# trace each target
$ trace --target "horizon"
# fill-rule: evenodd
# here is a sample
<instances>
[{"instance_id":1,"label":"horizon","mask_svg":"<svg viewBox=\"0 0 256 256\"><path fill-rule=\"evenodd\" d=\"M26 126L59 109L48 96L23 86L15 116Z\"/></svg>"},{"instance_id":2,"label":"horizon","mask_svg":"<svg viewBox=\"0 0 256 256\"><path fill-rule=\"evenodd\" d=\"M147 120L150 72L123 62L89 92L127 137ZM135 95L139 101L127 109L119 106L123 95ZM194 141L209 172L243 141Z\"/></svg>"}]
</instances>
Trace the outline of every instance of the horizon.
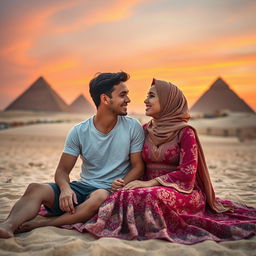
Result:
<instances>
[{"instance_id":1,"label":"horizon","mask_svg":"<svg viewBox=\"0 0 256 256\"><path fill-rule=\"evenodd\" d=\"M129 105L129 112L144 113L144 100L153 77L171 82L178 86L184 93L187 98L190 107L196 102L218 77L222 78L238 96L244 100L252 109L256 110L256 37L255 33L256 27L255 13L256 9L256 2L251 0L227 0L223 3L209 0L199 0L192 3L186 0L178 1L157 0L93 1L74 0L52 1L48 0L35 4L30 0L14 0L1 3L0 15L1 19L2 36L0 52L1 59L0 68L0 109L3 110L31 85L38 77L43 76L68 105L79 95L83 94L92 105L93 103L89 95L88 84L97 72L117 72L124 69L131 77L127 84L130 90L129 95L132 101Z\"/></svg>"},{"instance_id":2,"label":"horizon","mask_svg":"<svg viewBox=\"0 0 256 256\"><path fill-rule=\"evenodd\" d=\"M18 98L24 93L30 89L38 80L43 79L45 83L51 87L58 95L64 102L67 106L71 106L74 102L78 100L81 96L85 98L85 100L89 102L90 103L92 107L96 109L95 105L91 98L92 97L86 97L84 93L81 93L79 94L69 103L66 102L59 93L59 92L54 89L54 86L51 85L44 76L40 76L19 95L12 101L6 106L9 106ZM210 91L209 90L220 78L233 92L232 86L231 86L221 77L217 77L214 82L215 83L212 83L203 94L198 97L194 103L196 103L206 92L206 91ZM133 114L137 115L145 114L145 109L140 109L138 112L138 110L136 111L132 110L131 113L128 109L129 114ZM0 111L7 111L4 109L0 109ZM194 106L192 105L193 106L189 106L189 110L190 109ZM27 110L19 109L22 111L26 111ZM238 93L237 95L239 97L240 97ZM247 104L246 100L245 103ZM251 107L250 104L249 107ZM43 109L42 111L44 112ZM10 111L9 109L8 111ZM31 111L33 111L32 109ZM129 83L129 80L128 81Z\"/></svg>"}]
</instances>

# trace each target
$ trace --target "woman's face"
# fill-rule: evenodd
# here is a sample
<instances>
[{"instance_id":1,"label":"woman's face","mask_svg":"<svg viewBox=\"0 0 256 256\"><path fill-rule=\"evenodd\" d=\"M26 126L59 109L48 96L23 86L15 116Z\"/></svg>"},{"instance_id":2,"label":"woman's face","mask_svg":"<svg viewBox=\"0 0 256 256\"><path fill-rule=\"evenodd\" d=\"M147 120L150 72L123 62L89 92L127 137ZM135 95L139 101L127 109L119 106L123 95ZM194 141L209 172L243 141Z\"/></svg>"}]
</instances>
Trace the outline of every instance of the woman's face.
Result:
<instances>
[{"instance_id":1,"label":"woman's face","mask_svg":"<svg viewBox=\"0 0 256 256\"><path fill-rule=\"evenodd\" d=\"M156 90L155 86L153 84L150 89L148 93L147 97L144 102L146 106L145 113L148 116L150 116L154 118L158 118L160 114L160 104L158 96Z\"/></svg>"}]
</instances>

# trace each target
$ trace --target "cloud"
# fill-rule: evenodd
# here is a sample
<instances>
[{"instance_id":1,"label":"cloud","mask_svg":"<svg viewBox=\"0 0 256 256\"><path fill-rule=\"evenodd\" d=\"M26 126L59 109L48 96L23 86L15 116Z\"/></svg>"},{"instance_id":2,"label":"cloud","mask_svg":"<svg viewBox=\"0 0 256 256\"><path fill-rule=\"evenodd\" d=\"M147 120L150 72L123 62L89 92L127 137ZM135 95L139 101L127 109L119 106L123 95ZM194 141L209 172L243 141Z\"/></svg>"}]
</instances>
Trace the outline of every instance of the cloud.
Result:
<instances>
[{"instance_id":1,"label":"cloud","mask_svg":"<svg viewBox=\"0 0 256 256\"><path fill-rule=\"evenodd\" d=\"M35 4L34 0L13 0L1 2L0 16L1 32L0 51L1 63L0 61L1 93L0 108L4 106L21 92L39 76L43 75L57 89L67 102L72 101L80 92L85 92L88 97L88 82L97 71L113 71L124 70L132 74L129 83L134 106L141 104L153 76L172 81L180 85L192 102L217 76L222 75L238 87L241 92L251 96L256 94L252 83L255 79L256 45L254 12L256 4L252 1L245 1L233 0L221 1L200 0L192 4L188 0L180 1L161 0L157 1L135 0L111 1L68 0L58 1L49 0L39 1Z\"/></svg>"}]
</instances>

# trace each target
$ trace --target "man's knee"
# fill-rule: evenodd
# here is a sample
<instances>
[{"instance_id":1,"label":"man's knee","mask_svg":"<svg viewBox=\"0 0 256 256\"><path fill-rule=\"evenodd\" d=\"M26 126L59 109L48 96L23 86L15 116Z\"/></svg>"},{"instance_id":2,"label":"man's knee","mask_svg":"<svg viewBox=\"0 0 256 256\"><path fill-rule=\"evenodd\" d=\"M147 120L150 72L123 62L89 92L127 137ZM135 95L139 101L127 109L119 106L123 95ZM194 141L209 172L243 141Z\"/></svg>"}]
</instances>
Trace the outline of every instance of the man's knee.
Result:
<instances>
[{"instance_id":1,"label":"man's knee","mask_svg":"<svg viewBox=\"0 0 256 256\"><path fill-rule=\"evenodd\" d=\"M109 192L107 190L103 189L99 189L95 191L90 195L90 199L92 199L95 203L100 205L103 202L108 198L109 194Z\"/></svg>"},{"instance_id":2,"label":"man's knee","mask_svg":"<svg viewBox=\"0 0 256 256\"><path fill-rule=\"evenodd\" d=\"M35 192L41 188L42 184L38 183L30 183L27 188L24 194L31 194Z\"/></svg>"},{"instance_id":3,"label":"man's knee","mask_svg":"<svg viewBox=\"0 0 256 256\"><path fill-rule=\"evenodd\" d=\"M24 196L34 196L38 198L43 198L41 199L47 198L48 200L48 198L53 196L53 192L50 187L50 186L46 184L36 183L30 183L27 188L24 194ZM50 201L52 201L51 199Z\"/></svg>"}]
</instances>

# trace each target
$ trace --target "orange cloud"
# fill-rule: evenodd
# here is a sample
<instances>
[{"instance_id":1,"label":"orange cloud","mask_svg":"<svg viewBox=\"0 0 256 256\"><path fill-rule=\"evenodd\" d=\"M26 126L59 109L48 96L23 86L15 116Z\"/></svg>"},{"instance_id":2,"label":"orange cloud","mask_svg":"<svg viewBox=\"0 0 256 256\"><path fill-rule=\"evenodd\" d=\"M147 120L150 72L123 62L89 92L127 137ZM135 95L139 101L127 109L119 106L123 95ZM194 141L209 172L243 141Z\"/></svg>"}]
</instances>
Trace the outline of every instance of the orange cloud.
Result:
<instances>
[{"instance_id":1,"label":"orange cloud","mask_svg":"<svg viewBox=\"0 0 256 256\"><path fill-rule=\"evenodd\" d=\"M33 42L37 38L45 34L45 33L49 28L45 29L48 24L51 16L57 12L62 10L67 9L77 4L77 1L62 1L61 5L57 2L52 2L51 5L46 5L42 8L30 8L30 11L22 15L18 15L9 19L3 26L5 26L4 35L2 42L3 46L0 52L4 52L9 51L19 43L16 41L29 41ZM9 44L4 44L7 40Z\"/></svg>"},{"instance_id":2,"label":"orange cloud","mask_svg":"<svg viewBox=\"0 0 256 256\"><path fill-rule=\"evenodd\" d=\"M71 24L67 24L64 26L58 26L53 29L53 34L60 34L74 32L83 31L90 27L91 27L97 24L111 22L116 22L128 18L133 14L132 9L137 5L147 0L132 0L120 1L116 0L111 2L107 2L103 5L98 7L91 12L84 15L77 19Z\"/></svg>"},{"instance_id":3,"label":"orange cloud","mask_svg":"<svg viewBox=\"0 0 256 256\"><path fill-rule=\"evenodd\" d=\"M50 74L51 73L55 73L57 72L69 70L75 68L79 65L79 61L78 61L74 59L62 59L55 61L51 61L51 63L46 66L42 68L42 73Z\"/></svg>"}]
</instances>

